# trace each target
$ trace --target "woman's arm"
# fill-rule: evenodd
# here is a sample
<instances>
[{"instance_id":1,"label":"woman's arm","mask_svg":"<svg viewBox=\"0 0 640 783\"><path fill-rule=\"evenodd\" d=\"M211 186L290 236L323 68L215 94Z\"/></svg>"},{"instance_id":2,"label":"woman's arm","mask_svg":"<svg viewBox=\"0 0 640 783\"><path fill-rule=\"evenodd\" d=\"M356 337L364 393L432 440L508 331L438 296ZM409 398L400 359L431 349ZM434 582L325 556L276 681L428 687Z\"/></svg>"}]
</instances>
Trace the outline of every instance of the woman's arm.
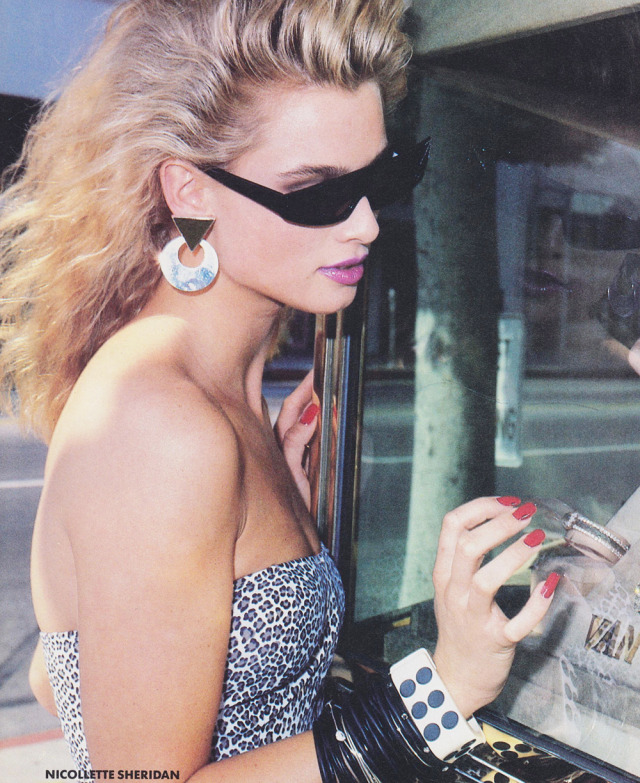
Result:
<instances>
[{"instance_id":1,"label":"woman's arm","mask_svg":"<svg viewBox=\"0 0 640 783\"><path fill-rule=\"evenodd\" d=\"M83 720L92 767L100 769L174 769L184 781L207 762L222 689L230 630L236 536L243 519L242 461L235 433L226 417L184 384L184 388L168 384L167 393L128 391L100 421L83 421L80 414L66 442L74 444L57 458L53 478L62 498L76 568Z\"/></svg>"},{"instance_id":2,"label":"woman's arm","mask_svg":"<svg viewBox=\"0 0 640 783\"><path fill-rule=\"evenodd\" d=\"M466 717L495 698L502 688L510 670L516 643L534 628L549 608L551 594L543 595L540 585L520 613L508 621L495 602L495 595L499 587L525 564L541 541L539 537L517 536L528 523L536 507L530 504L507 507L494 498L479 498L456 509L444 518L434 576L439 635L435 658L438 671L461 711ZM240 780L247 783L305 783L320 780L312 735L308 733L204 768L191 778L191 783L235 783ZM516 540L483 567L484 555L515 536ZM438 779L437 767L433 779Z\"/></svg>"},{"instance_id":3,"label":"woman's arm","mask_svg":"<svg viewBox=\"0 0 640 783\"><path fill-rule=\"evenodd\" d=\"M218 762L206 766L197 772L189 779L189 783L322 783L318 766L312 732L308 731L301 734Z\"/></svg>"},{"instance_id":4,"label":"woman's arm","mask_svg":"<svg viewBox=\"0 0 640 783\"><path fill-rule=\"evenodd\" d=\"M434 578L436 589L436 610L440 624L437 657L438 672L456 700L456 705L468 717L477 709L495 698L508 676L516 641L532 630L549 608L551 600L537 589L523 610L509 621L495 603L495 593L504 582L525 564L541 541L539 536L517 536L527 525L535 508L531 503L508 507L493 498L480 498L455 509L444 519ZM313 758L312 737L306 735L225 761L213 770L207 766L192 778L193 783L234 782L238 776L249 783L289 781L289 765L283 767L281 752L291 753L290 764L309 762L307 767L301 766L293 780L307 781L317 774ZM487 565L482 566L485 554L515 536L516 540ZM431 773L426 770L424 779L442 779L437 763Z\"/></svg>"}]
</instances>

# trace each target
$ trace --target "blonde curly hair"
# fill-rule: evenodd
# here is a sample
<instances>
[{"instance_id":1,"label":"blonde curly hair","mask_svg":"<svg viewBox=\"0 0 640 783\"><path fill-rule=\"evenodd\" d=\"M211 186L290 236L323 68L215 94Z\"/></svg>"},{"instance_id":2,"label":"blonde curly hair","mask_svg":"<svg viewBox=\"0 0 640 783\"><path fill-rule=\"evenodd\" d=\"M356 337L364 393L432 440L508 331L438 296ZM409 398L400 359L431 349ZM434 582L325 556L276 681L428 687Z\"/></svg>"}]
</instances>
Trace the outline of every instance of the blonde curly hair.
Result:
<instances>
[{"instance_id":1,"label":"blonde curly hair","mask_svg":"<svg viewBox=\"0 0 640 783\"><path fill-rule=\"evenodd\" d=\"M0 371L5 411L12 409L13 390L18 394L22 421L48 439L72 388L89 359L107 339L140 311L160 281L156 252L169 239L170 220L157 173L162 161L174 156L199 165L225 165L255 144L260 125L259 100L261 92L278 84L327 84L353 89L365 81L376 80L389 107L403 95L410 46L399 28L404 0L127 0L116 7L108 21L104 37L57 97L48 102L28 134L22 156L9 173L9 184L0 198Z\"/></svg>"}]
</instances>

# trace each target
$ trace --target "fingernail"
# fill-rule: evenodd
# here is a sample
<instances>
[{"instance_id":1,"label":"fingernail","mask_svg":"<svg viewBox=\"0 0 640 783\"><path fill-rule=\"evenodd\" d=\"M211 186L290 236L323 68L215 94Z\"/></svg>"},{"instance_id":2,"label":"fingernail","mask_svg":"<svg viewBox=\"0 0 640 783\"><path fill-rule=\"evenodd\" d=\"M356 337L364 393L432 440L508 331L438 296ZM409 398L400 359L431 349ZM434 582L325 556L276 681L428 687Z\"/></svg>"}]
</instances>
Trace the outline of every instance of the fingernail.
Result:
<instances>
[{"instance_id":1,"label":"fingernail","mask_svg":"<svg viewBox=\"0 0 640 783\"><path fill-rule=\"evenodd\" d=\"M535 514L537 510L537 506L531 502L527 502L518 508L513 512L513 516L517 519L522 521L531 518Z\"/></svg>"},{"instance_id":2,"label":"fingernail","mask_svg":"<svg viewBox=\"0 0 640 783\"><path fill-rule=\"evenodd\" d=\"M315 419L319 412L319 406L313 403L311 403L304 411L299 420L303 425L308 425L312 423Z\"/></svg>"},{"instance_id":3,"label":"fingernail","mask_svg":"<svg viewBox=\"0 0 640 783\"><path fill-rule=\"evenodd\" d=\"M543 529L536 529L528 534L523 541L524 544L532 548L536 547L542 543L545 539L546 535Z\"/></svg>"},{"instance_id":4,"label":"fingernail","mask_svg":"<svg viewBox=\"0 0 640 783\"><path fill-rule=\"evenodd\" d=\"M551 598L554 592L561 577L559 573L555 572L551 572L547 578L541 590L541 595L545 598Z\"/></svg>"},{"instance_id":5,"label":"fingernail","mask_svg":"<svg viewBox=\"0 0 640 783\"><path fill-rule=\"evenodd\" d=\"M502 505L516 507L521 503L521 499L517 497L513 496L504 496L497 498L497 502L501 503Z\"/></svg>"}]
</instances>

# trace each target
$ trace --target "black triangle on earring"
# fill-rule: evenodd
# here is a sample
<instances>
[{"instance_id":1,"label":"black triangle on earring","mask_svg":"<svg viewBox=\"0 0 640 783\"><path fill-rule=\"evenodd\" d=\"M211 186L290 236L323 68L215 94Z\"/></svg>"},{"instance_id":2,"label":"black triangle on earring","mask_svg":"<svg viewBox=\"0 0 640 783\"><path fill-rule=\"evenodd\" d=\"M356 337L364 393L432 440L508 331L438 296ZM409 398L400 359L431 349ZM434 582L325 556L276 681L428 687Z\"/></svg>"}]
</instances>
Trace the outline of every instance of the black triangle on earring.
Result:
<instances>
[{"instance_id":1,"label":"black triangle on earring","mask_svg":"<svg viewBox=\"0 0 640 783\"><path fill-rule=\"evenodd\" d=\"M173 216L173 221L183 237L189 248L193 252L196 248L204 236L214 223L214 219L208 218L195 218L179 217Z\"/></svg>"}]
</instances>

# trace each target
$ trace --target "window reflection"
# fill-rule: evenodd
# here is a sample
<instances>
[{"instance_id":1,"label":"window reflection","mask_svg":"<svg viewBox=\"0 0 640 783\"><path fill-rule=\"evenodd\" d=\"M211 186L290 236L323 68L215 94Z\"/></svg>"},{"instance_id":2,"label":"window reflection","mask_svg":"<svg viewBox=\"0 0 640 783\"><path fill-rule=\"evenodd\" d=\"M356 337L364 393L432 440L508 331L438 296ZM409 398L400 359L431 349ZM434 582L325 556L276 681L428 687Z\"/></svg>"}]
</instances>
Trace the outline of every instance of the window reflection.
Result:
<instances>
[{"instance_id":1,"label":"window reflection","mask_svg":"<svg viewBox=\"0 0 640 783\"><path fill-rule=\"evenodd\" d=\"M618 325L610 322L606 309L606 295L629 251L640 247L639 201L634 191L640 170L640 155L636 150L613 142L603 142L597 150L577 163L544 167L544 171L536 171L536 194L531 217L533 235L524 275L527 374L546 374L570 377L602 376L632 377L626 355L614 338L625 338Z\"/></svg>"},{"instance_id":2,"label":"window reflection","mask_svg":"<svg viewBox=\"0 0 640 783\"><path fill-rule=\"evenodd\" d=\"M437 421L437 416L424 417L425 406L446 411L449 399L463 410L487 392L439 371L448 361L453 369L464 344L446 342L447 334L432 324L468 317L460 297L469 296L467 269L486 264L488 281L497 277L502 306L495 309L495 365L485 356L476 358L496 380L496 465L486 466L483 481L496 494L559 498L596 522L606 524L637 489L640 473L640 382L629 360L639 318L624 316L626 305L636 305L635 274L640 286L640 151L631 145L495 101L460 89L460 80L448 92L439 83L439 110L455 118L467 111L479 127L441 140L451 157L469 169L460 175L465 182L481 181L482 194L491 193L492 204L469 199L469 224L482 223L492 214L497 272L491 268L491 248L486 245L470 256L463 228L453 281L459 293L438 287L446 277L432 232L443 203L457 194L440 186L437 170L402 212L386 217L387 239L371 257L363 443L354 614L360 632L349 637L366 652L396 659L419 644L432 645L435 632L428 575L437 529L431 510L442 500L417 486L432 469L429 442L436 454L443 439L450 438L452 452L461 429L421 430L421 421ZM630 772L639 771L640 761L630 748L640 736L640 711L635 680L626 690L607 672L607 685L587 694L591 680L601 681L600 659L640 635L640 621L601 613L590 650L581 649L591 622L590 607L580 595L581 604L569 601L555 631L555 649L547 649L544 634L524 645L513 676L498 707L503 714ZM515 611L527 598L534 575L527 567L502 592L500 600L507 611ZM640 536L635 517L627 511L625 532L631 540ZM587 622L565 636L560 631L572 616ZM537 709L560 704L552 726ZM447 236L449 258L456 258L454 231ZM493 303L481 297L471 305L491 311ZM621 298L612 310L612 293L619 289ZM434 162L437 168L438 139L434 133ZM462 435L474 438L472 421ZM573 718L565 716L567 703L574 710ZM461 457L460 476L469 468ZM587 567L588 574L610 572Z\"/></svg>"}]
</instances>

